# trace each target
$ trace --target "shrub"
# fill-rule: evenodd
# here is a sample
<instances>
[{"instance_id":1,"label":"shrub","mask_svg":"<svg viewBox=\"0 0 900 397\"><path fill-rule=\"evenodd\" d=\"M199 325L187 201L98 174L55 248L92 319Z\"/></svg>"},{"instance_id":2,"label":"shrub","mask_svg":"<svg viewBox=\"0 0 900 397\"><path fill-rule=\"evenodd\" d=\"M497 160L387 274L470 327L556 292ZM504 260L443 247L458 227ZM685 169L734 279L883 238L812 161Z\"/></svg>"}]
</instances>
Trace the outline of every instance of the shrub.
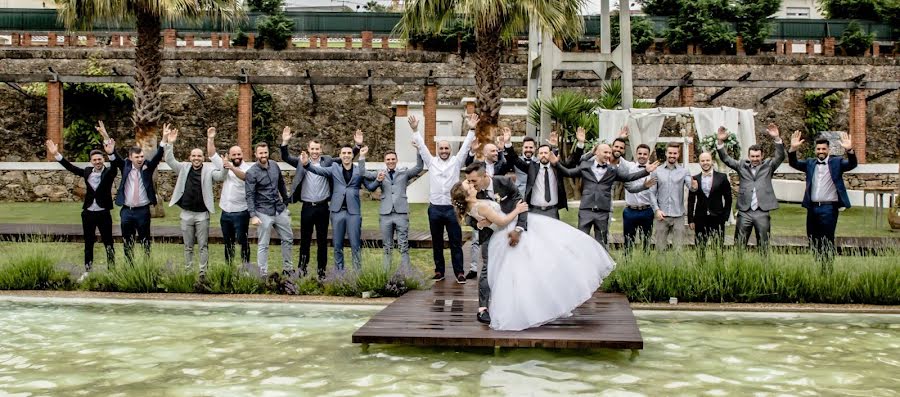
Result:
<instances>
[{"instance_id":1,"label":"shrub","mask_svg":"<svg viewBox=\"0 0 900 397\"><path fill-rule=\"evenodd\" d=\"M256 47L261 48L267 44L273 49L278 51L286 49L290 45L294 26L294 22L281 13L277 14L261 17L257 25L257 29L259 36L256 42Z\"/></svg>"},{"instance_id":2,"label":"shrub","mask_svg":"<svg viewBox=\"0 0 900 397\"><path fill-rule=\"evenodd\" d=\"M159 287L162 291L172 293L190 293L195 291L195 285L198 279L198 275L194 270L186 268L183 264L175 264L170 260L166 262L166 266L160 277Z\"/></svg>"},{"instance_id":3,"label":"shrub","mask_svg":"<svg viewBox=\"0 0 900 397\"><path fill-rule=\"evenodd\" d=\"M145 258L141 254L137 254L138 259L135 260L133 265L124 264L118 266L107 273L109 285L113 288L113 291L122 292L144 293L160 291L162 285L161 281L163 272L162 266L151 258Z\"/></svg>"},{"instance_id":4,"label":"shrub","mask_svg":"<svg viewBox=\"0 0 900 397\"><path fill-rule=\"evenodd\" d=\"M864 54L867 50L871 48L874 40L874 34L863 32L860 24L856 21L852 21L843 32L840 37L840 45L844 50L848 56L859 56Z\"/></svg>"},{"instance_id":5,"label":"shrub","mask_svg":"<svg viewBox=\"0 0 900 397\"><path fill-rule=\"evenodd\" d=\"M43 250L37 249L24 249L24 251L18 251L7 257L5 262L0 267L0 290L30 290L53 289L69 289L72 285L71 277L69 272L56 267L54 259Z\"/></svg>"}]
</instances>

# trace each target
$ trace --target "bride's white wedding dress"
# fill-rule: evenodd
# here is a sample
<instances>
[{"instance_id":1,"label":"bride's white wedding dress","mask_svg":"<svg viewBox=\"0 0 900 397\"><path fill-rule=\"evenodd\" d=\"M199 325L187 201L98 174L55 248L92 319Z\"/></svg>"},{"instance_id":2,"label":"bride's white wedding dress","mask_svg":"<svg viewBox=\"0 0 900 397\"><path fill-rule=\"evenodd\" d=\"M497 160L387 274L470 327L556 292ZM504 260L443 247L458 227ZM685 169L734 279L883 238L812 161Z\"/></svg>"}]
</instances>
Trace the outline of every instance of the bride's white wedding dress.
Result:
<instances>
[{"instance_id":1,"label":"bride's white wedding dress","mask_svg":"<svg viewBox=\"0 0 900 397\"><path fill-rule=\"evenodd\" d=\"M573 310L589 299L614 268L615 263L604 248L590 236L561 221L541 215L528 214L527 231L522 233L519 244L514 247L509 246L508 234L516 228L515 220L502 229L493 223L490 227L495 231L489 242L488 279L491 290L489 309L492 329L516 331L539 326L561 317L569 316ZM487 207L502 214L500 204L489 200L479 200L468 213L476 219L484 219L478 212L478 208Z\"/></svg>"}]
</instances>

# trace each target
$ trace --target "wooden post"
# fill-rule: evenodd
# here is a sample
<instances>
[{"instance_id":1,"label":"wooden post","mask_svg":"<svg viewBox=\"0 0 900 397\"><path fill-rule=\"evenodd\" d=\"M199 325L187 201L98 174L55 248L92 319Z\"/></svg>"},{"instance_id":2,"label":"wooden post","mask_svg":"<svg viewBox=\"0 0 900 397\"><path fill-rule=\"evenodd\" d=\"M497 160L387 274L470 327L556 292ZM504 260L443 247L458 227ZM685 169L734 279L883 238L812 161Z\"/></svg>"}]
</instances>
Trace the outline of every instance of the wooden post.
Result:
<instances>
[{"instance_id":1,"label":"wooden post","mask_svg":"<svg viewBox=\"0 0 900 397\"><path fill-rule=\"evenodd\" d=\"M56 143L59 147L61 153L63 150L62 129L63 127L63 96L62 83L58 81L47 82L47 128L46 135L47 139ZM47 157L47 161L55 161L48 152Z\"/></svg>"},{"instance_id":2,"label":"wooden post","mask_svg":"<svg viewBox=\"0 0 900 397\"><path fill-rule=\"evenodd\" d=\"M244 154L245 158L250 159L251 154L252 130L252 90L249 83L240 83L239 88L237 128L237 143L241 148ZM274 147L274 141L268 143Z\"/></svg>"}]
</instances>

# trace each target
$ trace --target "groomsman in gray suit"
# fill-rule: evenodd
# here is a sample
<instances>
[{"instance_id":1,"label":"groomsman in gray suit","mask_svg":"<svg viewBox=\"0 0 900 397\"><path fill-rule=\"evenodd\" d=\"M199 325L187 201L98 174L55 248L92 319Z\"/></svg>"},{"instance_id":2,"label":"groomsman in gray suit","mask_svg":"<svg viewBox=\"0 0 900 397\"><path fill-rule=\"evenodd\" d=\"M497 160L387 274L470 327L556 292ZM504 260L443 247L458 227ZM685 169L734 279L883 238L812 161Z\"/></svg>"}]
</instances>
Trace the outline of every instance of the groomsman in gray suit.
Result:
<instances>
[{"instance_id":1,"label":"groomsman in gray suit","mask_svg":"<svg viewBox=\"0 0 900 397\"><path fill-rule=\"evenodd\" d=\"M183 234L185 263L188 268L192 267L195 242L198 247L200 267L199 271L201 285L204 281L208 262L208 242L210 215L215 212L213 189L213 178L221 179L224 173L223 161L216 152L214 141L217 129L210 127L207 131L207 153L213 165L205 164L203 152L200 148L191 149L189 162L179 162L174 158L173 148L178 136L178 129L163 128L162 142L165 146L164 159L171 169L178 175L169 206L178 205L181 209L181 230Z\"/></svg>"},{"instance_id":2,"label":"groomsman in gray suit","mask_svg":"<svg viewBox=\"0 0 900 397\"><path fill-rule=\"evenodd\" d=\"M361 207L359 191L364 184L370 190L374 190L378 186L374 180L370 183L364 180L365 169L365 158L369 148L364 146L360 149L358 166L353 165L353 148L348 144L340 149L340 163L335 162L328 168L312 164L306 151L301 153L300 162L306 170L314 174L329 178L332 182L332 192L329 207L333 232L333 241L335 264L336 269L340 271L344 270L344 258L343 247L345 234L348 238L351 246L352 262L356 270L361 270Z\"/></svg>"},{"instance_id":3,"label":"groomsman in gray suit","mask_svg":"<svg viewBox=\"0 0 900 397\"><path fill-rule=\"evenodd\" d=\"M633 173L629 173L622 168L608 163L612 155L612 148L607 144L599 144L594 149L592 158L582 160L575 168L568 168L560 164L558 168L562 175L573 178L582 177L582 196L579 211L579 229L590 235L593 228L595 240L606 246L608 238L608 225L610 214L612 210L612 186L614 181L630 182L647 176L657 168L658 162L651 164ZM556 156L551 154L551 164L556 164L560 161Z\"/></svg>"},{"instance_id":4,"label":"groomsman in gray suit","mask_svg":"<svg viewBox=\"0 0 900 397\"><path fill-rule=\"evenodd\" d=\"M407 190L408 184L416 179L424 168L424 162L421 156L417 152L416 165L412 168L397 168L398 161L396 152L390 151L383 155L386 169L379 172L367 172L366 177L366 187L374 191L376 187L381 187L382 195L379 211L380 217L380 228L383 236L384 258L384 269L390 269L392 265L392 253L395 231L397 235L397 243L401 256L401 268L410 268L408 235L409 231L409 206L407 198ZM376 185L370 182L377 181Z\"/></svg>"},{"instance_id":5,"label":"groomsman in gray suit","mask_svg":"<svg viewBox=\"0 0 900 397\"><path fill-rule=\"evenodd\" d=\"M770 123L767 128L767 132L773 139L775 146L775 152L773 156L764 160L761 147L757 145L750 146L748 150L748 158L739 162L728 155L724 142L729 133L724 127L720 127L717 134L717 151L720 158L726 165L736 171L740 178L739 195L737 205L738 213L736 231L735 246L741 247L746 246L752 229L756 231L757 246L764 250L768 247L770 230L770 211L777 209L779 205L775 195L772 183L772 178L779 165L785 160L786 156L785 148L777 127L774 123Z\"/></svg>"}]
</instances>

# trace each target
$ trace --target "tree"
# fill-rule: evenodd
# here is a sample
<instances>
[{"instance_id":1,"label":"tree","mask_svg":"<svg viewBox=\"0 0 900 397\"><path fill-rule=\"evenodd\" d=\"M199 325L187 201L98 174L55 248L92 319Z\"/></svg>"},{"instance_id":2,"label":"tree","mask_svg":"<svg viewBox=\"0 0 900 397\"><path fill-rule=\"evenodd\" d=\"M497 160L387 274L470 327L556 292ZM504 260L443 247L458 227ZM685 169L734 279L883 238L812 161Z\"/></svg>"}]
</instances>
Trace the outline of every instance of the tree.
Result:
<instances>
[{"instance_id":1,"label":"tree","mask_svg":"<svg viewBox=\"0 0 900 397\"><path fill-rule=\"evenodd\" d=\"M652 22L647 18L643 16L631 16L631 40L633 53L642 53L653 44L656 36ZM610 14L611 42L613 48L619 45L619 25L618 12L614 12Z\"/></svg>"},{"instance_id":2,"label":"tree","mask_svg":"<svg viewBox=\"0 0 900 397\"><path fill-rule=\"evenodd\" d=\"M736 25L737 34L742 37L744 46L747 53L752 54L757 53L768 37L771 29L771 23L772 17L780 8L781 4L781 0L739 0L731 4Z\"/></svg>"},{"instance_id":3,"label":"tree","mask_svg":"<svg viewBox=\"0 0 900 397\"><path fill-rule=\"evenodd\" d=\"M724 0L684 0L679 2L680 6L677 13L668 18L668 30L665 35L670 48L683 49L689 44L699 45L706 53L715 53L730 48L735 39L735 35L727 21L730 13L729 4Z\"/></svg>"},{"instance_id":4,"label":"tree","mask_svg":"<svg viewBox=\"0 0 900 397\"><path fill-rule=\"evenodd\" d=\"M438 33L459 18L474 27L476 47L474 56L476 107L480 117L477 134L480 142L484 143L490 140L497 125L501 99L501 69L500 64L503 45L511 43L512 39L528 29L531 21L535 22L539 28L557 38L565 40L579 38L583 31L583 19L579 14L586 0L483 0L479 1L461 0L409 0L405 5L401 19L396 28L405 38L417 33Z\"/></svg>"},{"instance_id":5,"label":"tree","mask_svg":"<svg viewBox=\"0 0 900 397\"><path fill-rule=\"evenodd\" d=\"M860 19L865 20L878 21L882 19L879 13L879 5L887 2L884 0L820 0L821 10L828 19Z\"/></svg>"},{"instance_id":6,"label":"tree","mask_svg":"<svg viewBox=\"0 0 900 397\"><path fill-rule=\"evenodd\" d=\"M840 45L845 51L847 56L859 56L864 54L871 47L874 40L874 34L864 32L857 21L851 21L843 32L840 37Z\"/></svg>"},{"instance_id":7,"label":"tree","mask_svg":"<svg viewBox=\"0 0 900 397\"><path fill-rule=\"evenodd\" d=\"M57 0L59 20L70 30L90 30L95 21L107 21L119 24L135 23L137 32L137 45L135 51L135 61L134 108L132 119L138 144L145 147L155 146L156 134L162 114L162 108L159 94L162 67L161 40L161 23L179 20L197 20L212 19L222 26L229 26L236 22L243 14L241 2L237 0L210 0L188 1L162 0Z\"/></svg>"},{"instance_id":8,"label":"tree","mask_svg":"<svg viewBox=\"0 0 900 397\"><path fill-rule=\"evenodd\" d=\"M384 5L381 4L374 0L369 0L363 7L366 11L371 12L388 12L388 8Z\"/></svg>"}]
</instances>

